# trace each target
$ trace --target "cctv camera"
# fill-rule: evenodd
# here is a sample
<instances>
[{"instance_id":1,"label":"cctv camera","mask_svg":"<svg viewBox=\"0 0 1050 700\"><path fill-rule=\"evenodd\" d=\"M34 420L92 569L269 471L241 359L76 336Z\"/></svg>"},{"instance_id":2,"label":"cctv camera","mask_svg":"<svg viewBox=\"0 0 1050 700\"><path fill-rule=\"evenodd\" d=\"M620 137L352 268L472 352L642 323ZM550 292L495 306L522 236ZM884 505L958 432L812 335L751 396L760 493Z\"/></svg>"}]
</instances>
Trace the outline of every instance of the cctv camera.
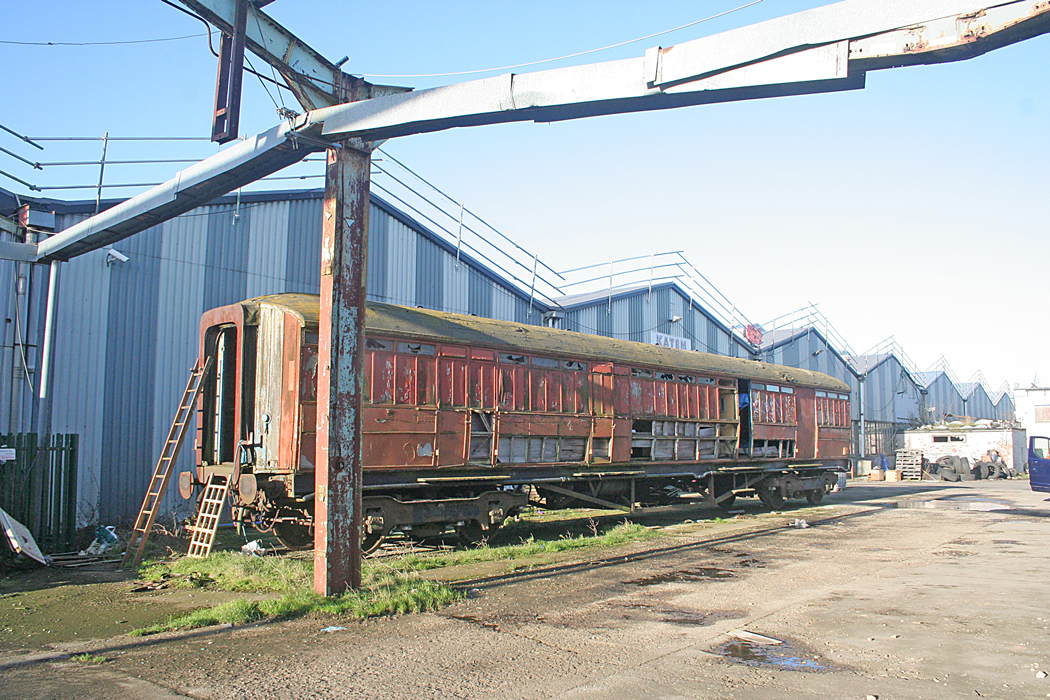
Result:
<instances>
[{"instance_id":1,"label":"cctv camera","mask_svg":"<svg viewBox=\"0 0 1050 700\"><path fill-rule=\"evenodd\" d=\"M106 261L107 265L111 265L114 261L124 263L130 260L128 256L112 248L107 248L106 253Z\"/></svg>"}]
</instances>

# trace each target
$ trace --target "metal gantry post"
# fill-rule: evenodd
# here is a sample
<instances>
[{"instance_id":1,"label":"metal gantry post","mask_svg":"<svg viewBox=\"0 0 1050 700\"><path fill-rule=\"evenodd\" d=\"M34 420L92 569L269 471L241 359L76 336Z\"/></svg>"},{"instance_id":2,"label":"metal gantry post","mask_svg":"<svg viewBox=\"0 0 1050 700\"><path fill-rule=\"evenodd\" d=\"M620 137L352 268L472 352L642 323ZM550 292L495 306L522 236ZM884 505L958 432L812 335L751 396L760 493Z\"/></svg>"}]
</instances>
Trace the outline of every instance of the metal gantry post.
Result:
<instances>
[{"instance_id":1,"label":"metal gantry post","mask_svg":"<svg viewBox=\"0 0 1050 700\"><path fill-rule=\"evenodd\" d=\"M322 237L319 336L319 374L317 404L317 453L315 479L314 520L315 527L314 590L323 596L336 595L361 585L361 401L363 381L363 353L368 237L370 150L356 150L349 145L328 151Z\"/></svg>"}]
</instances>

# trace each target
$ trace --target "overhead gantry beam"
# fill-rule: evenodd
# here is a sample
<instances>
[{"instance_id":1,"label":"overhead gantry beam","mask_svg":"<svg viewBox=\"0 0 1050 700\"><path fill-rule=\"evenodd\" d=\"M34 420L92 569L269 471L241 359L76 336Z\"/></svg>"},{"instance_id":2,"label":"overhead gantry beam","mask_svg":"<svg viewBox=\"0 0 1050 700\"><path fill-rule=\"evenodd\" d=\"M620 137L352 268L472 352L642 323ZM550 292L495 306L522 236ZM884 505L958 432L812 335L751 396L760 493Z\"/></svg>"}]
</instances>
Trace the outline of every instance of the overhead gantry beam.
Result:
<instances>
[{"instance_id":1,"label":"overhead gantry beam","mask_svg":"<svg viewBox=\"0 0 1050 700\"><path fill-rule=\"evenodd\" d=\"M333 139L352 137L380 139L465 126L523 121L542 122L733 101L864 88L867 71L912 65L949 62L967 59L1050 31L1050 3L1040 0L991 4L987 0L850 0L665 48L651 48L644 57L526 74L513 74L322 109L310 114L311 121L324 122L323 135Z\"/></svg>"},{"instance_id":2,"label":"overhead gantry beam","mask_svg":"<svg viewBox=\"0 0 1050 700\"><path fill-rule=\"evenodd\" d=\"M514 74L414 92L381 95L355 102L319 108L226 150L180 173L172 180L58 234L34 248L29 243L7 254L40 261L64 259L116 242L293 163L333 142L355 137L369 141L459 127L519 121L553 121L617 113L663 109L702 104L862 88L868 71L902 66L964 60L1050 31L1050 3L1041 0L991 4L986 0L850 0L666 48L651 48L643 57L518 75ZM314 54L291 36L285 49L291 67L309 66ZM233 4L230 0L208 0L209 5ZM319 61L308 71L319 72L326 62ZM361 85L371 95L373 86ZM321 74L318 85L329 79Z\"/></svg>"},{"instance_id":3,"label":"overhead gantry beam","mask_svg":"<svg viewBox=\"0 0 1050 700\"><path fill-rule=\"evenodd\" d=\"M291 32L259 9L268 2L249 2L246 26L246 47L278 70L295 96L305 110L312 110L348 101L349 96L343 93L344 75L340 68L303 42ZM233 36L237 0L178 0L184 5L227 35ZM373 96L405 92L412 88L375 85L356 79Z\"/></svg>"}]
</instances>

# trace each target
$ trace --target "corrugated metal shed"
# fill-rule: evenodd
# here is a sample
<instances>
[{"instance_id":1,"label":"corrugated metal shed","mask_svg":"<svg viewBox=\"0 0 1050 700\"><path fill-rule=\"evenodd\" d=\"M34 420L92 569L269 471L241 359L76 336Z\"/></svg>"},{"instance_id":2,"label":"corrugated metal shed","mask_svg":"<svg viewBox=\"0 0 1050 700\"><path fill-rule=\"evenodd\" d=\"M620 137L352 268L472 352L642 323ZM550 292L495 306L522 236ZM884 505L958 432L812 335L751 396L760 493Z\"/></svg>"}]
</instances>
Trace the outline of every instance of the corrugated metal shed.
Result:
<instances>
[{"instance_id":1,"label":"corrugated metal shed","mask_svg":"<svg viewBox=\"0 0 1050 700\"><path fill-rule=\"evenodd\" d=\"M925 372L926 390L926 401L931 422L939 422L949 417L966 416L976 419L990 419L1013 420L1015 415L1013 399L1008 393L1003 393L996 402L991 398L982 384L978 382L955 384L945 371Z\"/></svg>"},{"instance_id":2,"label":"corrugated metal shed","mask_svg":"<svg viewBox=\"0 0 1050 700\"><path fill-rule=\"evenodd\" d=\"M984 418L991 419L996 417L996 407L983 385L975 382L973 383L964 383L960 388L965 396L965 409L963 415L978 418Z\"/></svg>"},{"instance_id":3,"label":"corrugated metal shed","mask_svg":"<svg viewBox=\"0 0 1050 700\"><path fill-rule=\"evenodd\" d=\"M836 378L850 386L852 419L855 423L859 421L859 381L848 360L840 354L833 345L829 343L822 332L813 326L800 329L781 329L764 335L760 358L768 362L818 371Z\"/></svg>"},{"instance_id":4,"label":"corrugated metal shed","mask_svg":"<svg viewBox=\"0 0 1050 700\"><path fill-rule=\"evenodd\" d=\"M130 259L126 262L108 262L105 249L77 257L62 266L55 341L53 431L81 434L79 502L82 520L111 523L134 518L197 350L199 317L204 310L269 293L318 291L323 191L257 193L226 197L122 241L117 248ZM463 253L456 262L455 248L427 228L373 196L370 224L369 299L538 324L545 309L529 302L528 296ZM93 213L95 203L47 203L56 213L56 230L62 230ZM34 275L31 333L38 334L48 269L39 266ZM11 431L29 431L34 410L25 410L21 416L5 406L6 421ZM0 284L14 288L15 263L2 262ZM186 509L175 489L170 489L161 510ZM187 442L174 471L192 468L192 445ZM19 395L21 402L31 404L31 391Z\"/></svg>"},{"instance_id":5,"label":"corrugated metal shed","mask_svg":"<svg viewBox=\"0 0 1050 700\"><path fill-rule=\"evenodd\" d=\"M996 403L995 408L995 417L1000 420L1014 420L1016 417L1016 406L1014 398L1008 392L1004 392Z\"/></svg>"},{"instance_id":6,"label":"corrugated metal shed","mask_svg":"<svg viewBox=\"0 0 1050 700\"><path fill-rule=\"evenodd\" d=\"M948 416L958 416L964 414L963 398L955 385L944 371L940 372L928 373L927 381L926 392L926 404L930 415L929 422L940 422Z\"/></svg>"},{"instance_id":7,"label":"corrugated metal shed","mask_svg":"<svg viewBox=\"0 0 1050 700\"><path fill-rule=\"evenodd\" d=\"M646 343L650 343L652 331L675 337L689 339L693 350L733 357L751 358L751 348L742 342L721 322L691 299L689 295L672 281L651 286L641 285L607 291L561 297L555 300L564 311L565 318L559 326L565 329ZM677 316L682 317L679 322L670 321Z\"/></svg>"},{"instance_id":8,"label":"corrugated metal shed","mask_svg":"<svg viewBox=\"0 0 1050 700\"><path fill-rule=\"evenodd\" d=\"M907 370L896 356L891 353L881 355L864 355L852 358L854 366L864 378L865 408L866 420L890 423L901 425L920 425L924 423L924 397L919 383Z\"/></svg>"}]
</instances>

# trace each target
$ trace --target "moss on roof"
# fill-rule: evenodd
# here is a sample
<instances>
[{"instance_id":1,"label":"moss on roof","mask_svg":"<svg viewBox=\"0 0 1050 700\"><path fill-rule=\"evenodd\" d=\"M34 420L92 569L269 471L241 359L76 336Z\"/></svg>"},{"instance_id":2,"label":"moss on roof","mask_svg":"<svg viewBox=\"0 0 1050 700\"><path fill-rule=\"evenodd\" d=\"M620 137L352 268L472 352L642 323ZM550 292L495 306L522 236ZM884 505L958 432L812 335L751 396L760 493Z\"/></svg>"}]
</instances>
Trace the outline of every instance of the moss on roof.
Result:
<instances>
[{"instance_id":1,"label":"moss on roof","mask_svg":"<svg viewBox=\"0 0 1050 700\"><path fill-rule=\"evenodd\" d=\"M438 343L459 343L502 351L555 355L590 361L608 361L647 368L748 379L763 382L798 385L846 393L850 391L848 384L822 373L750 360L676 349L600 336L499 320L372 302L367 304L366 331L377 336L388 335ZM297 315L307 328L316 329L320 313L318 296L305 294L282 294L255 298L241 303L246 309L246 318L253 319L255 310L264 305L283 308Z\"/></svg>"}]
</instances>

